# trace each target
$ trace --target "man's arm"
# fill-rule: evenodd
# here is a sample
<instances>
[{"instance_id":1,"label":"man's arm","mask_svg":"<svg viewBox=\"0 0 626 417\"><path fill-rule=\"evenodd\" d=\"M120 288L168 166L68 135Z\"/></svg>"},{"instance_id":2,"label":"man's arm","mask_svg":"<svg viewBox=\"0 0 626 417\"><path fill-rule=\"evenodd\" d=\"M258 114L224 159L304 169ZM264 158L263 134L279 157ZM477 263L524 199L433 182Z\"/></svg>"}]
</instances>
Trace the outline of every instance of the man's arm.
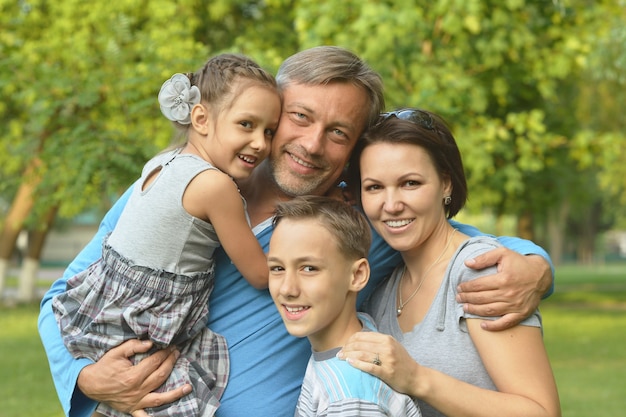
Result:
<instances>
[{"instance_id":1,"label":"man's arm","mask_svg":"<svg viewBox=\"0 0 626 417\"><path fill-rule=\"evenodd\" d=\"M39 333L48 358L53 379L61 404L66 415L79 416L90 416L95 408L96 403L88 398L78 389L76 384L79 374L85 366L94 363L87 359L75 359L67 350L64 344L51 306L53 296L65 292L67 280L79 272L83 271L92 263L101 257L103 238L114 228L132 189L131 186L119 199L104 217L96 234L83 250L76 257L64 272L63 277L54 282L42 299L38 323Z\"/></svg>"},{"instance_id":2,"label":"man's arm","mask_svg":"<svg viewBox=\"0 0 626 417\"><path fill-rule=\"evenodd\" d=\"M476 269L482 269L489 266L497 265L499 273L481 278L459 285L457 301L464 304L465 311L474 314L486 316L502 316L499 320L491 321L486 321L481 325L484 329L493 331L506 329L517 324L530 315L538 306L541 299L550 295L554 287L554 268L548 253L537 245L530 241L514 237L499 237L498 239L506 248L496 249L466 262L467 266ZM455 222L450 223L468 236L483 234L474 227Z\"/></svg>"}]
</instances>

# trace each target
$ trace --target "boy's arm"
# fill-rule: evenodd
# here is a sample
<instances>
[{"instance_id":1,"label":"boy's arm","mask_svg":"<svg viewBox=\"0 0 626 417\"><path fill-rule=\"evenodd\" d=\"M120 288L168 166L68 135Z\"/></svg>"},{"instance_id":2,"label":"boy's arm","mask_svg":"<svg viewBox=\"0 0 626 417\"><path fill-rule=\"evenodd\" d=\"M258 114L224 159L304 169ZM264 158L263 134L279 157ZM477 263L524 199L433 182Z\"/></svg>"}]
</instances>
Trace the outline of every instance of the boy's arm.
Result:
<instances>
[{"instance_id":1,"label":"boy's arm","mask_svg":"<svg viewBox=\"0 0 626 417\"><path fill-rule=\"evenodd\" d=\"M485 316L503 316L499 319L494 321L485 321L482 325L484 329L494 331L509 328L517 324L530 315L538 306L541 299L550 295L554 287L554 268L550 258L546 251L532 242L514 237L499 237L498 240L507 248L500 248L489 252L467 262L467 266L476 269L482 269L489 266L498 265L498 274L490 275L459 285L457 301L464 303L464 310L473 314ZM453 226L469 236L484 234L474 227L451 221Z\"/></svg>"},{"instance_id":2,"label":"boy's arm","mask_svg":"<svg viewBox=\"0 0 626 417\"><path fill-rule=\"evenodd\" d=\"M83 395L76 385L79 374L85 366L94 363L87 359L75 359L67 350L64 344L51 306L53 296L65 292L67 280L79 272L83 271L92 263L101 257L101 247L103 239L114 228L133 187L130 187L119 199L104 217L96 234L83 250L76 257L64 272L63 276L53 283L42 299L38 323L39 332L49 363L56 390L65 414L69 416L91 416L95 408L96 403Z\"/></svg>"}]
</instances>

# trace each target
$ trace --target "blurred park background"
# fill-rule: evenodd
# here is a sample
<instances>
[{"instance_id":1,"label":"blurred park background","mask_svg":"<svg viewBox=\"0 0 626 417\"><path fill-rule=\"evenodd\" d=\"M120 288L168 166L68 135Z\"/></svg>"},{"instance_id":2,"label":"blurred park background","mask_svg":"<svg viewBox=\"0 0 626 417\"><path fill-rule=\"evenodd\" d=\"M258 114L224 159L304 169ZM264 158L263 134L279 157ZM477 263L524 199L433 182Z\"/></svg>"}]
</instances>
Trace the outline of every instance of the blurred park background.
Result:
<instances>
[{"instance_id":1,"label":"blurred park background","mask_svg":"<svg viewBox=\"0 0 626 417\"><path fill-rule=\"evenodd\" d=\"M601 333L614 339L610 352L620 358L606 368L624 379L626 335L626 116L626 0L399 0L395 1L359 0L137 0L97 1L0 0L0 296L5 301L0 313L15 324L0 323L2 349L19 349L23 336L33 339L38 350L30 363L44 367L39 375L48 375L34 324L37 302L46 286L51 267L63 268L87 242L111 203L139 176L142 166L151 156L171 143L174 131L160 112L156 97L162 83L174 73L195 71L209 56L225 51L245 53L274 73L283 59L299 50L322 44L341 45L363 57L385 80L387 109L409 105L441 113L451 126L463 154L470 190L469 205L457 219L498 235L516 235L533 240L548 250L557 268L557 293L547 301L546 330L550 329L550 303L567 303L556 320L590 336L588 348L572 358L595 358L605 341L591 338L587 329L604 322ZM567 397L583 403L592 385L612 382L602 371L591 381L581 381L580 392ZM613 397L593 396L589 413L563 415L619 415L591 411ZM556 355L572 355L567 343ZM601 317L581 308L591 304ZM0 398L21 398L0 390ZM576 401L563 409L581 408ZM52 393L50 408L58 408ZM0 371L6 374L13 358ZM575 366L593 366L593 360Z\"/></svg>"}]
</instances>

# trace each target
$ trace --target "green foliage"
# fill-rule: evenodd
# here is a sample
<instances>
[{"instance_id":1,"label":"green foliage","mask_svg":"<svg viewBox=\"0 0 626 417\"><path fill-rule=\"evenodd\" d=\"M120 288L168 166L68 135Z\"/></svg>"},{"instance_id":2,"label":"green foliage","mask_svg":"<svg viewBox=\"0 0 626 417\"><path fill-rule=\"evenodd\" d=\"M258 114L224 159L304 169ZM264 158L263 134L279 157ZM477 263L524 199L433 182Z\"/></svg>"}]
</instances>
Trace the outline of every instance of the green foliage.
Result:
<instances>
[{"instance_id":1,"label":"green foliage","mask_svg":"<svg viewBox=\"0 0 626 417\"><path fill-rule=\"evenodd\" d=\"M533 213L539 229L563 205L592 207L598 198L624 204L626 185L622 147L626 130L621 110L626 107L626 8L623 0L528 2L520 0L394 0L330 0L326 1L252 0L181 1L153 0L85 3L80 1L0 0L0 121L5 128L0 134L0 194L8 201L23 177L24 168L35 155L42 159L38 208L61 204L60 216L69 217L118 193L136 178L144 161L170 141L172 130L157 108L156 95L162 82L175 72L196 70L209 55L225 51L237 51L251 55L262 65L274 72L284 58L301 49L321 44L337 44L353 50L380 72L385 81L388 107L411 106L427 108L442 114L452 126L464 156L473 210L491 209L497 214ZM607 218L626 219L626 215L605 202ZM601 190L577 199L583 186Z\"/></svg>"},{"instance_id":2,"label":"green foliage","mask_svg":"<svg viewBox=\"0 0 626 417\"><path fill-rule=\"evenodd\" d=\"M162 82L176 72L195 71L210 55L227 50L235 50L257 56L261 64L275 70L286 54L280 48L296 49L280 19L288 15L291 3L272 2L272 6L252 1L219 1L213 2L152 0L85 3L77 0L53 2L43 0L19 1L1 0L0 69L0 121L9 128L0 135L1 193L8 201L23 179L24 170L32 158L39 158L43 163L35 174L42 179L37 195L36 211L32 217L36 219L51 206L60 205L59 216L70 218L86 208L98 205L128 186L137 177L144 162L170 142L173 131L168 121L160 114L156 97ZM259 29L268 36L258 36ZM268 40L275 46L266 48Z\"/></svg>"},{"instance_id":3,"label":"green foliage","mask_svg":"<svg viewBox=\"0 0 626 417\"><path fill-rule=\"evenodd\" d=\"M50 2L45 1L6 2L2 6L3 31L10 33L3 56L3 79L11 72L11 82L0 86L2 95L8 104L5 112L0 113L2 120L10 121L11 128L0 140L13 162L3 170L16 183L22 180L21 172L34 156L44 161L37 173L42 179L38 194L39 213L53 205L60 205L60 216L74 216L85 208L99 204L104 196L115 194L138 176L143 162L169 142L172 131L168 121L161 117L155 98L161 83L174 72L193 70L206 58L206 47L194 40L188 22L196 20L191 2L177 6L167 1L140 2L128 1L87 3L78 1Z\"/></svg>"},{"instance_id":4,"label":"green foliage","mask_svg":"<svg viewBox=\"0 0 626 417\"><path fill-rule=\"evenodd\" d=\"M604 57L602 50L610 48L613 57L620 58L611 68L621 69L626 61L623 45L616 48L616 41L623 37L624 13L611 1L589 3L584 1L559 2L487 1L348 1L338 2L300 1L296 8L295 21L302 47L326 43L340 44L356 51L381 73L385 81L388 107L413 106L431 109L443 115L453 126L464 157L474 209L492 208L498 213L537 212L537 219L547 218L547 212L568 197L548 200L544 193L550 188L561 188L559 179L549 177L563 164L570 173L577 171L577 164L563 148L567 148L580 127L573 118L582 102L577 96L568 102L561 94L585 82L584 74L590 69L591 50ZM615 181L617 172L603 170L606 179L598 183L608 192L609 183L622 185L624 180ZM617 145L624 140L624 130L620 129L612 137ZM564 121L558 116L565 114L569 129L563 129ZM564 182L575 188L577 184L565 178ZM608 72L616 79L618 70ZM607 17L613 23L606 30ZM620 191L613 188L611 196ZM555 108L563 109L559 115Z\"/></svg>"}]
</instances>

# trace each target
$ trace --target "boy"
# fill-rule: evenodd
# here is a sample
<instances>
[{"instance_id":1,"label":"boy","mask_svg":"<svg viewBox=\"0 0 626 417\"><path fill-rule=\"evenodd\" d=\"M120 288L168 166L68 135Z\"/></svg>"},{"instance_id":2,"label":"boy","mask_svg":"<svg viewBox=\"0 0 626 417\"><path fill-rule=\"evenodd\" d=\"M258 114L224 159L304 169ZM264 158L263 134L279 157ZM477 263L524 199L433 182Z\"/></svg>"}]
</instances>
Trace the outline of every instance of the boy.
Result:
<instances>
[{"instance_id":1,"label":"boy","mask_svg":"<svg viewBox=\"0 0 626 417\"><path fill-rule=\"evenodd\" d=\"M371 234L368 222L362 215L346 203L326 197L307 196L278 204L274 221L275 229L270 241L268 264L270 270L269 290L289 333L297 337L308 337L312 348L312 354L308 364L296 410L296 416L350 416L361 415L376 416L421 416L420 411L410 397L397 393L379 379L355 368L334 356L352 334L362 331L375 331L372 318L356 311L357 294L368 283L370 270L367 257L371 241ZM382 365L376 356L372 363Z\"/></svg>"}]
</instances>

